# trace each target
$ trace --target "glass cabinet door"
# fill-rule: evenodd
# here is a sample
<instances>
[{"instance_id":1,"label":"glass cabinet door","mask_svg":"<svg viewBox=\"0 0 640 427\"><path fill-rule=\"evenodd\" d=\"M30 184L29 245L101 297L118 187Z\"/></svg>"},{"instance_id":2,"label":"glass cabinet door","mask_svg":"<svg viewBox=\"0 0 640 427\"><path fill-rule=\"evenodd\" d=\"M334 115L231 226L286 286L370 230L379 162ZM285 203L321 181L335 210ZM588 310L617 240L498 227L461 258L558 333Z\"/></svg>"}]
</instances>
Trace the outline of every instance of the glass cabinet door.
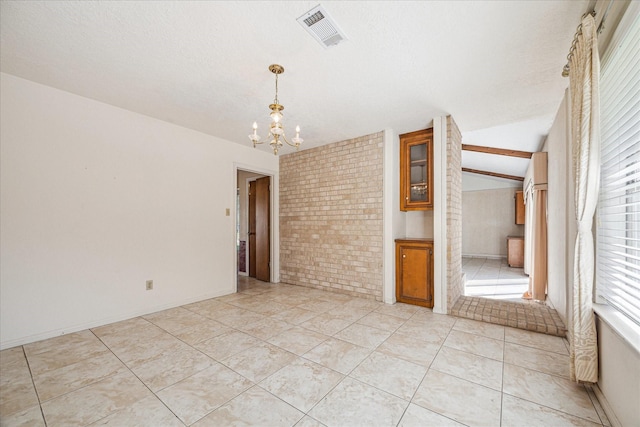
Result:
<instances>
[{"instance_id":1,"label":"glass cabinet door","mask_svg":"<svg viewBox=\"0 0 640 427\"><path fill-rule=\"evenodd\" d=\"M401 147L401 210L405 211L412 210L428 210L433 208L432 197L432 178L433 174L432 167L432 128L420 131L400 135Z\"/></svg>"}]
</instances>

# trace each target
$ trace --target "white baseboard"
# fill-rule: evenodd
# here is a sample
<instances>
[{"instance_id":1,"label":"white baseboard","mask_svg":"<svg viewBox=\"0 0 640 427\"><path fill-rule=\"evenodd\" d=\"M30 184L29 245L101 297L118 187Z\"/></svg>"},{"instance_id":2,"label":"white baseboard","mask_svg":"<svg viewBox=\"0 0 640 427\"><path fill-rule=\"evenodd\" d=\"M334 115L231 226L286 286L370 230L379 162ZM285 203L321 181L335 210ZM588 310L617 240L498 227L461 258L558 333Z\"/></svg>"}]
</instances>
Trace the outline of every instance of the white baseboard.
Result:
<instances>
[{"instance_id":1,"label":"white baseboard","mask_svg":"<svg viewBox=\"0 0 640 427\"><path fill-rule=\"evenodd\" d=\"M151 307L147 309L122 314L86 323L80 324L36 334L0 342L0 350L6 349L64 335L117 322L145 315L159 311L192 303L233 293L235 290L229 289L223 291L204 295L197 297L184 300L173 303L169 303L158 306Z\"/></svg>"},{"instance_id":2,"label":"white baseboard","mask_svg":"<svg viewBox=\"0 0 640 427\"><path fill-rule=\"evenodd\" d=\"M609 420L611 427L624 427L617 418L606 398L600 389L598 385L599 384L595 384L591 387L597 399L606 415Z\"/></svg>"}]
</instances>

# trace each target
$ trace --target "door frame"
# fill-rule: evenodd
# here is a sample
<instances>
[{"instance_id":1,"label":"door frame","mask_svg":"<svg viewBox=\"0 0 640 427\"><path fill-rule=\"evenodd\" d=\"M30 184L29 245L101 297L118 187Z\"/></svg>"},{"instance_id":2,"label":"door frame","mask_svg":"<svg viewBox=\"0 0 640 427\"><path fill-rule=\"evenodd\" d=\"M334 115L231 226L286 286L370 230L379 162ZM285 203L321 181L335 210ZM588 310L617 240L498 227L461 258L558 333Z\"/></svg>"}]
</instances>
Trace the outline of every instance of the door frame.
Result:
<instances>
[{"instance_id":1,"label":"door frame","mask_svg":"<svg viewBox=\"0 0 640 427\"><path fill-rule=\"evenodd\" d=\"M279 198L279 187L278 172L273 170L259 168L250 165L234 162L233 167L233 181L234 185L232 189L234 201L237 196L238 180L238 170L259 174L270 178L271 191L270 192L270 260L271 264L270 279L270 283L279 283L280 279L279 272L279 206L278 202ZM238 260L236 244L236 235L237 219L236 204L233 202L233 221L231 221L231 229L233 238L232 243L234 269L233 280L233 290L237 292ZM246 186L246 182L241 184Z\"/></svg>"}]
</instances>

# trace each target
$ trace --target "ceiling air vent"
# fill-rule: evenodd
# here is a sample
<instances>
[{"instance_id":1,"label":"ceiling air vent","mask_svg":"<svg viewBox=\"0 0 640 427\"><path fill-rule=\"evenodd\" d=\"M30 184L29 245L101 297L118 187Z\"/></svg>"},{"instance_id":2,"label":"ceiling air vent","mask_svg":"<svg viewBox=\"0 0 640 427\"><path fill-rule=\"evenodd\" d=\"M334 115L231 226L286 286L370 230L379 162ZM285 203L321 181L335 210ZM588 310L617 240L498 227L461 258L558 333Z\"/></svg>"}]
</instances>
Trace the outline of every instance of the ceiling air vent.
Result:
<instances>
[{"instance_id":1,"label":"ceiling air vent","mask_svg":"<svg viewBox=\"0 0 640 427\"><path fill-rule=\"evenodd\" d=\"M322 6L318 5L298 18L297 20L323 47L327 48L332 47L347 39L344 33L333 20Z\"/></svg>"}]
</instances>

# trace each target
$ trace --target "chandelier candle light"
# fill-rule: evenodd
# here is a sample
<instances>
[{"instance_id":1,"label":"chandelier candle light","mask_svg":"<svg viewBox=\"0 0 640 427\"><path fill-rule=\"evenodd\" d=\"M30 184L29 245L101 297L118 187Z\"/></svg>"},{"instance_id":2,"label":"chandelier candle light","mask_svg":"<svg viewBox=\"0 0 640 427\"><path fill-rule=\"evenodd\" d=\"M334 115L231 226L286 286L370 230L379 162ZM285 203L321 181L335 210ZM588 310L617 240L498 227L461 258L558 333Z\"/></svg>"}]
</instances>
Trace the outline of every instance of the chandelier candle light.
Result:
<instances>
[{"instance_id":1,"label":"chandelier candle light","mask_svg":"<svg viewBox=\"0 0 640 427\"><path fill-rule=\"evenodd\" d=\"M296 136L290 141L286 138L282 121L283 116L282 111L285 107L279 103L278 96L278 75L284 73L284 69L281 65L273 64L268 67L275 76L275 87L276 89L274 102L268 106L271 111L270 116L272 120L270 127L269 133L267 137L275 155L277 155L279 148L283 146L282 140L289 145L298 149L303 140L300 136L300 127L296 125ZM257 122L253 122L253 133L249 135L254 147L267 141L260 142L260 137L257 133Z\"/></svg>"}]
</instances>

